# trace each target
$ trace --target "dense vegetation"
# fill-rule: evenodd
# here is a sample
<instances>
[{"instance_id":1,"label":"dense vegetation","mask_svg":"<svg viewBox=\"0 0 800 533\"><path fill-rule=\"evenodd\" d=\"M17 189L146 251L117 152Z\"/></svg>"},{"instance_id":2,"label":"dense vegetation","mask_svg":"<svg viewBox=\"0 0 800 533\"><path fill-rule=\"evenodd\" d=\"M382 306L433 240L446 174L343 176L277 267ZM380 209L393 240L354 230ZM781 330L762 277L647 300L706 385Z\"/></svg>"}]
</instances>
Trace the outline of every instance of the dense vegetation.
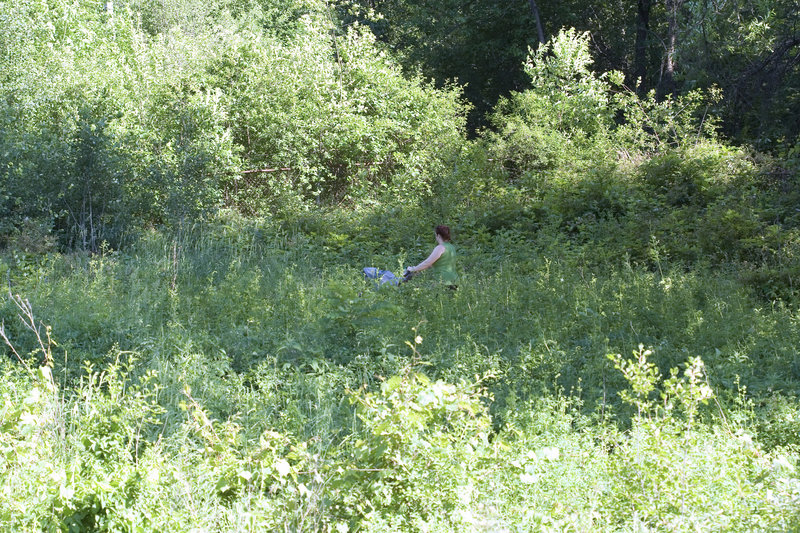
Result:
<instances>
[{"instance_id":1,"label":"dense vegetation","mask_svg":"<svg viewBox=\"0 0 800 533\"><path fill-rule=\"evenodd\" d=\"M634 2L589 2L585 0L440 0L432 3L415 0L342 0L345 21L356 20L371 27L380 40L392 46L406 71L420 71L439 82L458 80L475 109L470 118L471 127L481 126L499 98L528 87L522 65L529 51L557 35L562 28L573 27L590 35L590 47L600 70L622 71L626 85L642 95L654 89L661 96L684 94L689 90L720 88L724 96L712 109L729 137L798 157L798 121L786 119L800 112L796 95L800 79L799 34L800 6L792 0L770 0L709 2L705 0L638 0Z\"/></svg>"},{"instance_id":2,"label":"dense vegetation","mask_svg":"<svg viewBox=\"0 0 800 533\"><path fill-rule=\"evenodd\" d=\"M788 531L800 528L800 321L797 313L800 240L796 107L797 64L790 61L795 4L775 0L756 5L639 2L669 34L678 14L703 14L702 25L680 34L686 46L668 87L654 80L654 44L627 43L628 7L609 17L578 4L438 2L439 13L457 13L453 27L431 24L429 2L386 2L129 0L105 7L87 0L0 0L0 277L3 281L0 372L0 529L26 531ZM398 287L376 287L361 277L365 265L400 271L431 251L433 226L450 224L459 250L460 288L451 292L420 276ZM744 105L731 90L740 55L781 70L778 89ZM547 41L529 50L475 38L499 33L472 20L492 21L523 42L536 7ZM747 46L692 60L701 32L705 43L744 41ZM483 85L462 87L451 70L471 65ZM553 27L556 20L568 26L599 23L591 34ZM766 123L753 131L755 106ZM728 21L738 16L749 23L732 30ZM747 17L766 12L762 27Z\"/></svg>"}]
</instances>

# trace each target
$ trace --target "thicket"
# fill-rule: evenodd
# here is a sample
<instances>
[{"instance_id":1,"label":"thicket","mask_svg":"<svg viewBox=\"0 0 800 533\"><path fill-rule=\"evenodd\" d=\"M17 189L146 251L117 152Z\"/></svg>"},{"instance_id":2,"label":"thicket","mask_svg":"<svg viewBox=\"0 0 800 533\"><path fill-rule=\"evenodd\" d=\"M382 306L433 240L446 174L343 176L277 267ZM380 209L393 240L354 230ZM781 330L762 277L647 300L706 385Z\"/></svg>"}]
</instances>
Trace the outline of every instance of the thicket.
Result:
<instances>
[{"instance_id":1,"label":"thicket","mask_svg":"<svg viewBox=\"0 0 800 533\"><path fill-rule=\"evenodd\" d=\"M16 234L38 227L64 247L97 251L104 240L115 247L134 238L140 229L167 224L174 227L227 205L244 212L294 212L316 205L382 197L413 198L423 193L461 137L463 107L454 91L433 90L421 80L404 78L368 32L355 28L340 32L323 3L301 2L280 6L297 16L289 36L263 30L257 23L270 24L260 7L231 5L215 18L196 15L191 24L176 25L156 34L155 20L169 22L169 14L134 11L135 4L121 4L111 15L102 13L93 2L55 0L47 2L4 2L0 7L4 17L0 121L2 125L2 234L6 242Z\"/></svg>"},{"instance_id":2,"label":"thicket","mask_svg":"<svg viewBox=\"0 0 800 533\"><path fill-rule=\"evenodd\" d=\"M503 0L441 0L433 3L420 0L338 0L347 21L354 19L370 26L381 41L397 51L398 60L408 72L420 71L440 83L456 80L475 109L470 117L470 129L488 126L490 115L499 98L529 87L523 65L528 50L554 39L563 28L573 28L591 35L589 44L597 72L620 70L627 86L641 95L655 89L660 96L681 96L698 89L723 91L712 109L727 137L742 145L752 145L796 162L800 153L798 121L784 119L800 112L796 95L800 87L800 34L798 30L799 4L791 0L728 1L723 3L676 0L603 3L581 0L534 0L510 2Z\"/></svg>"},{"instance_id":3,"label":"thicket","mask_svg":"<svg viewBox=\"0 0 800 533\"><path fill-rule=\"evenodd\" d=\"M0 302L4 351L0 389L0 472L2 529L83 531L296 530L350 531L452 530L792 530L800 523L798 367L796 178L789 164L725 144L715 133L712 93L692 93L674 101L636 95L622 87L620 74L593 72L587 36L567 30L530 55L525 66L532 87L501 102L487 131L469 142L463 135L465 107L455 89L440 90L403 75L365 29L341 30L324 2L212 3L174 12L157 2L117 4L112 17L92 3L54 1L0 3L8 28L2 42L2 239L0 274L8 290ZM454 293L424 281L376 290L360 277L364 265L399 270L429 253L431 227L445 221L454 229L462 277Z\"/></svg>"}]
</instances>

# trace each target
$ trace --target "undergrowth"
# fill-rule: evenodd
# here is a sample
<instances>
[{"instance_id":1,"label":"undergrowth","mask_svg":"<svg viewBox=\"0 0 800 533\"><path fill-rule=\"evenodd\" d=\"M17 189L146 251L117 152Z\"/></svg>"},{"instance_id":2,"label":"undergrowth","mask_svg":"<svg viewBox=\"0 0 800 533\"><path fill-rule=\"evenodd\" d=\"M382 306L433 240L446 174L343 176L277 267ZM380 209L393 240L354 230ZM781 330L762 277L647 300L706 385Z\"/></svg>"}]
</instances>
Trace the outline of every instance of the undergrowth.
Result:
<instances>
[{"instance_id":1,"label":"undergrowth","mask_svg":"<svg viewBox=\"0 0 800 533\"><path fill-rule=\"evenodd\" d=\"M4 507L0 514L3 529L171 531L196 530L450 531L543 530L789 530L798 525L798 370L795 354L800 328L792 305L766 302L743 283L737 271L660 263L656 269L623 259L600 269L582 249L517 231L496 232L486 241L479 230L460 234L462 277L457 291L441 289L420 278L398 287L373 288L360 275L363 265L397 269L426 253L431 244L404 233L404 224L386 228L385 246L366 234L355 246L331 244L336 228L318 233L290 224L229 218L168 234L152 233L132 248L93 255L53 254L2 263L10 291L1 306L7 357L3 362L1 435Z\"/></svg>"}]
</instances>

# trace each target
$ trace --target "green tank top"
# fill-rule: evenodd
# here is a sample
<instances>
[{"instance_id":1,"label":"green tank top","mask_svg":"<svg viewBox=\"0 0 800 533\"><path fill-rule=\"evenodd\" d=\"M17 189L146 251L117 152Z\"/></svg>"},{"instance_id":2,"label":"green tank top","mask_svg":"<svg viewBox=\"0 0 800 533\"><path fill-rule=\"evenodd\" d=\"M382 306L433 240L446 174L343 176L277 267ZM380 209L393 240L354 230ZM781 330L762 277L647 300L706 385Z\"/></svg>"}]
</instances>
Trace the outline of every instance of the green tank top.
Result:
<instances>
[{"instance_id":1,"label":"green tank top","mask_svg":"<svg viewBox=\"0 0 800 533\"><path fill-rule=\"evenodd\" d=\"M456 270L456 254L455 247L449 242L442 243L446 251L437 260L432 267L433 274L441 280L454 285L458 280L458 276Z\"/></svg>"}]
</instances>

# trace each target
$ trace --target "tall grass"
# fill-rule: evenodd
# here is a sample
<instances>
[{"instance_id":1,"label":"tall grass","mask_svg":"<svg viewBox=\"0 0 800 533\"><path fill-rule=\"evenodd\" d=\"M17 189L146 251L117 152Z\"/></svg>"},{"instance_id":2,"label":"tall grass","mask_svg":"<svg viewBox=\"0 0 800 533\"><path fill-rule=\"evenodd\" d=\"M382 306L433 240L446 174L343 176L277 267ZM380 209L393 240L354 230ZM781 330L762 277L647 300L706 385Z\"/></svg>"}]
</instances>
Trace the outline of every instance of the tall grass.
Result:
<instances>
[{"instance_id":1,"label":"tall grass","mask_svg":"<svg viewBox=\"0 0 800 533\"><path fill-rule=\"evenodd\" d=\"M150 233L129 250L93 255L54 255L9 266L10 289L30 300L38 321L53 327L53 392L10 360L3 367L3 479L10 480L15 504L0 516L8 527L165 530L362 529L471 529L612 530L641 527L656 529L779 529L796 526L798 429L796 348L800 327L792 307L766 303L739 282L737 272L663 265L656 270L621 261L598 268L577 250L540 244L519 233L460 235L462 278L457 292L438 287L420 278L396 288L373 289L360 276L363 265L395 268L427 253L427 243L390 231L386 244L356 237L358 251L337 241L338 227L314 231L271 222L245 223L233 220L189 228L175 234ZM714 399L700 405L687 434L683 415L656 408L645 416L619 397L632 386L606 354L629 354L640 344L652 350L649 361L662 376L700 356ZM372 416L406 417L433 409L432 398L464 394L478 375L487 395L451 404L490 421L491 437L477 447L473 426L456 433L452 422L435 423L388 446L380 424L355 412L352 399L368 394ZM10 298L3 299L0 314L18 353L40 359L33 334L20 325ZM400 398L384 387L391 376L409 377L421 370L432 383L411 381ZM652 401L674 397L655 376ZM435 479L423 474L425 457L443 471ZM393 448L400 464L382 454ZM396 477L372 474L392 468ZM397 502L417 502L412 510ZM685 484L668 482L683 475Z\"/></svg>"},{"instance_id":2,"label":"tall grass","mask_svg":"<svg viewBox=\"0 0 800 533\"><path fill-rule=\"evenodd\" d=\"M504 372L497 390L530 396L546 390L581 390L586 402L600 402L622 384L602 356L607 353L626 353L640 343L652 348L662 374L692 355L705 359L713 382L732 389L740 382L752 393L774 390L797 393L800 370L794 357L800 329L792 308L761 300L743 285L735 271L662 267L656 271L621 261L615 266L595 267L571 251L539 247L531 241L497 239L493 247L469 246L478 237L465 234L461 257L462 277L458 291L439 290L421 279L395 289L370 290L359 271L376 258L395 270L411 257L422 257L427 250L413 240L390 255L376 247L353 259L349 249L335 256L321 238L265 224L239 228L220 224L194 228L175 235L152 234L129 250L91 256L57 255L40 262L30 273L11 273L11 291L31 299L40 320L53 326L53 334L67 358L67 371L80 369L83 362L104 363L112 348L135 351L145 360L173 361L187 353L196 353L242 376L269 363L275 368L305 371L332 366L348 369L364 383L374 383L374 374L394 374L407 363L406 341L419 334L426 340L420 350L434 375L455 381L489 370ZM5 301L3 311L8 328L15 328L12 303Z\"/></svg>"}]
</instances>

